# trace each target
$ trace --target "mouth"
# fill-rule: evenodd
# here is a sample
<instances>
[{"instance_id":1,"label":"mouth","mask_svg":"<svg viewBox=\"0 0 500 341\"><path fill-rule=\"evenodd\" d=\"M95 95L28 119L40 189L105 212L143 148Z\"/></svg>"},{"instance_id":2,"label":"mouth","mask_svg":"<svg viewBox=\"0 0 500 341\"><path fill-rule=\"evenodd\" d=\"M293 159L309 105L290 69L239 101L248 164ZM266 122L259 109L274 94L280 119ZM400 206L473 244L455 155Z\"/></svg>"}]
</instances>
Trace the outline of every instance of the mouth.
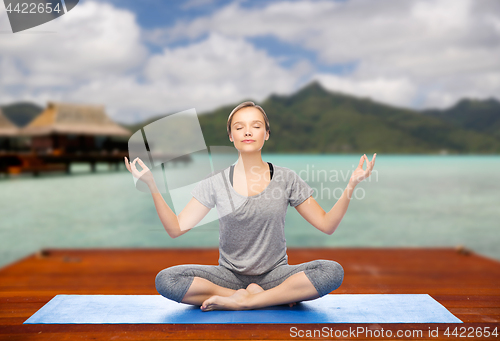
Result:
<instances>
[{"instance_id":1,"label":"mouth","mask_svg":"<svg viewBox=\"0 0 500 341\"><path fill-rule=\"evenodd\" d=\"M254 140L243 140L242 142L247 143L251 143L256 141Z\"/></svg>"}]
</instances>

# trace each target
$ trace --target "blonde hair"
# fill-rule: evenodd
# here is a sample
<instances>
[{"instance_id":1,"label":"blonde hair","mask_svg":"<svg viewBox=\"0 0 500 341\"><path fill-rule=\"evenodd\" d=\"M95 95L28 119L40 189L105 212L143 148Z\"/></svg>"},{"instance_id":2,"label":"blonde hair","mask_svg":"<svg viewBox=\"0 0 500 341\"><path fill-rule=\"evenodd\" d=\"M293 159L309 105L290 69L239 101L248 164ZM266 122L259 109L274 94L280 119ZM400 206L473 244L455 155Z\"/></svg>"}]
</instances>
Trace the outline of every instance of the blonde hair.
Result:
<instances>
[{"instance_id":1,"label":"blonde hair","mask_svg":"<svg viewBox=\"0 0 500 341\"><path fill-rule=\"evenodd\" d=\"M267 116L267 115L263 109L263 108L253 102L249 101L247 101L240 104L236 107L233 109L228 118L227 125L227 132L229 137L231 133L231 127L232 119L235 113L239 110L245 107L252 107L256 108L261 111L262 114L265 122L266 133L267 132L271 133L270 128L269 120Z\"/></svg>"}]
</instances>

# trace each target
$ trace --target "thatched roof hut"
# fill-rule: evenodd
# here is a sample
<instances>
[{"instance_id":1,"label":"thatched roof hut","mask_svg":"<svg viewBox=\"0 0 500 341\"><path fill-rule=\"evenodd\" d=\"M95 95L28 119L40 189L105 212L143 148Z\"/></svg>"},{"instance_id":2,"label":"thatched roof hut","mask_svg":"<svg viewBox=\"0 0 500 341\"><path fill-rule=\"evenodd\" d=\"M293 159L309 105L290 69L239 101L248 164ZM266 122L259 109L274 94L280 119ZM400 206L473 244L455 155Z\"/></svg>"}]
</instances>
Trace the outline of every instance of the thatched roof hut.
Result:
<instances>
[{"instance_id":1,"label":"thatched roof hut","mask_svg":"<svg viewBox=\"0 0 500 341\"><path fill-rule=\"evenodd\" d=\"M21 134L31 136L55 134L101 135L112 136L122 136L124 137L132 135L132 132L112 121L106 114L103 106L82 105L62 103L49 102L47 107L44 111L25 127L21 130Z\"/></svg>"},{"instance_id":2,"label":"thatched roof hut","mask_svg":"<svg viewBox=\"0 0 500 341\"><path fill-rule=\"evenodd\" d=\"M5 116L0 107L0 137L14 137L19 135L20 128L18 127L11 121Z\"/></svg>"}]
</instances>

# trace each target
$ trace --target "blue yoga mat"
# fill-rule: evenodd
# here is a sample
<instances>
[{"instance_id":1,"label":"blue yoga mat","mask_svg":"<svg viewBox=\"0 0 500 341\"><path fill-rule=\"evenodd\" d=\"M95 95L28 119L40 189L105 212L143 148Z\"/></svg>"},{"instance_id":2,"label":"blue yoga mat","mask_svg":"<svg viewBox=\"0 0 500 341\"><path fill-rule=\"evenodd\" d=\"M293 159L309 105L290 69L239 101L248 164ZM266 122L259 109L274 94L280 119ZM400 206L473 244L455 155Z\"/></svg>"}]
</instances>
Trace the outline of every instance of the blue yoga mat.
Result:
<instances>
[{"instance_id":1,"label":"blue yoga mat","mask_svg":"<svg viewBox=\"0 0 500 341\"><path fill-rule=\"evenodd\" d=\"M314 300L301 302L292 307L282 305L255 310L239 311L212 311L204 312L198 307L172 301L160 295L57 295L27 320L24 324L215 324L248 323L260 324L269 323L296 323L300 324L315 323L463 323L428 294L330 294Z\"/></svg>"}]
</instances>

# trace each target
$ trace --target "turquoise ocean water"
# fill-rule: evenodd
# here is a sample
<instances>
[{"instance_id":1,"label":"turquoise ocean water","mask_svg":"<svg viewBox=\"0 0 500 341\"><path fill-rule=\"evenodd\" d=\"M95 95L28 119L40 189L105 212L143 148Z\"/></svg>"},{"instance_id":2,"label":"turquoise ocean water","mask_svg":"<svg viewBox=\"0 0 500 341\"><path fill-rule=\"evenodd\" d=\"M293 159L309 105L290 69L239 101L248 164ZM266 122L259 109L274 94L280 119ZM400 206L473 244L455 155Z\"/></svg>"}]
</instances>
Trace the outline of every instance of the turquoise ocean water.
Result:
<instances>
[{"instance_id":1,"label":"turquoise ocean water","mask_svg":"<svg viewBox=\"0 0 500 341\"><path fill-rule=\"evenodd\" d=\"M287 247L454 247L461 244L484 256L500 260L500 156L400 155L388 155L378 154L375 167L371 177L358 185L347 212L337 230L330 236L317 230L300 216L294 208L289 207L286 224ZM23 176L15 178L0 178L0 266L4 266L42 248L73 248L218 247L218 221L195 228L179 238L171 239L165 231L157 215L151 195L136 190L131 175L122 164L121 171L109 171L105 165L100 165L97 173L89 173L87 165L72 165L73 175L60 174L44 175L38 178ZM314 196L325 211L329 211L345 188L352 172L359 162L360 155L281 155L263 153L263 160L293 169L315 190ZM172 207L170 196L164 193L165 201Z\"/></svg>"}]
</instances>

